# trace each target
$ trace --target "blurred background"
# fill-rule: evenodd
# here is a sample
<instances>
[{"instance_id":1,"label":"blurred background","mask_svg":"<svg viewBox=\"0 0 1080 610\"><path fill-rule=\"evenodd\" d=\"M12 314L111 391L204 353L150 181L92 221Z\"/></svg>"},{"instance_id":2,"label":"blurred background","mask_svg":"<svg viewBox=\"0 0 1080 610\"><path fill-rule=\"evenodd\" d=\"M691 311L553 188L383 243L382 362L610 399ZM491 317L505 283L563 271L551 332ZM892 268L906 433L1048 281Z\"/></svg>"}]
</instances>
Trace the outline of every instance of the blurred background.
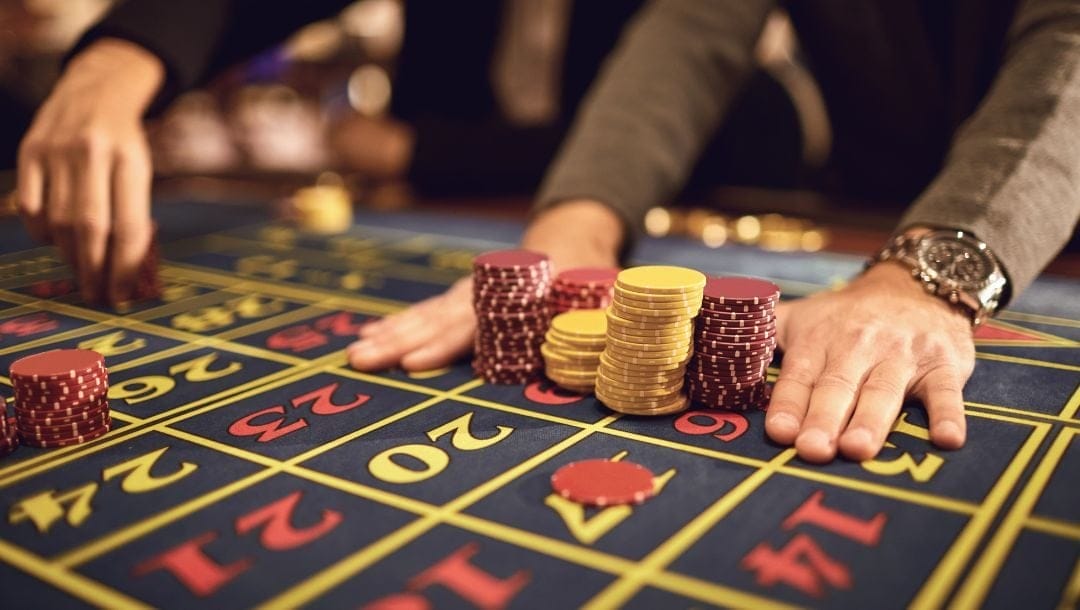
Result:
<instances>
[{"instance_id":1,"label":"blurred background","mask_svg":"<svg viewBox=\"0 0 1080 610\"><path fill-rule=\"evenodd\" d=\"M476 0L466 3L357 0L332 18L304 26L278 45L153 111L149 124L158 199L195 198L222 201L267 201L279 206L300 187L327 183L344 187L355 205L382 209L431 208L525 218L530 199L604 59L644 0L609 3L562 0ZM828 116L813 78L801 63L797 39L784 12L776 11L764 31L755 52L760 69L732 108L732 117L710 145L683 194L651 211L645 223L653 235L682 234L716 247L733 241L775 250L832 250L867 254L880 246L913 193L845 184L845 197L830 195L837 180L828 169L831 138ZM60 72L66 54L82 33L106 13L115 0L0 0L0 191L11 191L17 143ZM1068 253L1050 271L1080 274L1075 238Z\"/></svg>"}]
</instances>

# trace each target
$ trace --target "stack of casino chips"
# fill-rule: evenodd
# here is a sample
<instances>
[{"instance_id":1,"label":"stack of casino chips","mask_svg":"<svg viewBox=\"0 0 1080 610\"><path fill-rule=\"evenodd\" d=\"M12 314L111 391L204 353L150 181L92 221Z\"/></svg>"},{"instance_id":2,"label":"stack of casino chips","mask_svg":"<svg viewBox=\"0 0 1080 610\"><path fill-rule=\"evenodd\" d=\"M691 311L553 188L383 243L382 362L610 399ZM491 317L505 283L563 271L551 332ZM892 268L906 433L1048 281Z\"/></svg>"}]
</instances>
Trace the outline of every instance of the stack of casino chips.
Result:
<instances>
[{"instance_id":1,"label":"stack of casino chips","mask_svg":"<svg viewBox=\"0 0 1080 610\"><path fill-rule=\"evenodd\" d=\"M612 306L607 310L607 333L605 349L600 359L595 392L598 399L613 410L634 415L663 415L683 411L689 404L683 390L686 367L693 353L693 322L700 309L706 277L698 271L679 267L663 266L643 266L624 270L618 274Z\"/></svg>"},{"instance_id":2,"label":"stack of casino chips","mask_svg":"<svg viewBox=\"0 0 1080 610\"><path fill-rule=\"evenodd\" d=\"M593 392L595 385L600 355L604 349L606 341L606 313L599 309L571 311L559 314L553 318L541 349L545 364L545 372L548 378L564 389L584 394Z\"/></svg>"},{"instance_id":3,"label":"stack of casino chips","mask_svg":"<svg viewBox=\"0 0 1080 610\"><path fill-rule=\"evenodd\" d=\"M10 376L15 395L15 424L22 445L47 448L79 444L102 436L110 430L111 422L107 397L108 387L107 370L102 356L95 351L79 349L65 349L48 351L21 358L10 366Z\"/></svg>"},{"instance_id":4,"label":"stack of casino chips","mask_svg":"<svg viewBox=\"0 0 1080 610\"><path fill-rule=\"evenodd\" d=\"M549 301L552 311L556 313L582 309L604 309L610 304L613 294L613 287L619 270L614 268L577 268L560 272L553 281L549 295Z\"/></svg>"},{"instance_id":5,"label":"stack of casino chips","mask_svg":"<svg viewBox=\"0 0 1080 610\"><path fill-rule=\"evenodd\" d=\"M8 455L18 447L18 437L15 417L8 417L4 415L2 410L0 410L0 458Z\"/></svg>"},{"instance_id":6,"label":"stack of casino chips","mask_svg":"<svg viewBox=\"0 0 1080 610\"><path fill-rule=\"evenodd\" d=\"M766 383L767 369L776 346L775 308L781 292L775 284L761 279L734 277L710 278L705 286L701 311L696 322L695 339L695 353L687 371L687 388L691 400L707 407L740 410L766 407L769 396L769 387Z\"/></svg>"},{"instance_id":7,"label":"stack of casino chips","mask_svg":"<svg viewBox=\"0 0 1080 610\"><path fill-rule=\"evenodd\" d=\"M551 317L547 299L550 282L550 265L545 255L525 250L505 250L482 254L474 259L474 308L477 319L473 366L474 372L490 383L523 384L536 376L543 370L543 359L540 349Z\"/></svg>"}]
</instances>

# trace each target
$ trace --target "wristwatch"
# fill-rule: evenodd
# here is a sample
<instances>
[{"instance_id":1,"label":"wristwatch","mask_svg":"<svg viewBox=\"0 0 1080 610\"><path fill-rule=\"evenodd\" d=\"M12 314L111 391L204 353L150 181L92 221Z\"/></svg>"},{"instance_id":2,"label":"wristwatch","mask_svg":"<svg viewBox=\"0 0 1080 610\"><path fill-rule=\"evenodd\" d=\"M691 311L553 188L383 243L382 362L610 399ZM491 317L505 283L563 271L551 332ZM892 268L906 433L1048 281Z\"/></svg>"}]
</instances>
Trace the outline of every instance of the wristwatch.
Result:
<instances>
[{"instance_id":1,"label":"wristwatch","mask_svg":"<svg viewBox=\"0 0 1080 610\"><path fill-rule=\"evenodd\" d=\"M943 298L968 312L974 326L978 326L996 311L1008 281L996 259L987 245L968 233L957 230L932 230L919 235L899 235L867 262L868 267L876 263L890 260L898 262L909 268L912 276L922 282L927 292Z\"/></svg>"}]
</instances>

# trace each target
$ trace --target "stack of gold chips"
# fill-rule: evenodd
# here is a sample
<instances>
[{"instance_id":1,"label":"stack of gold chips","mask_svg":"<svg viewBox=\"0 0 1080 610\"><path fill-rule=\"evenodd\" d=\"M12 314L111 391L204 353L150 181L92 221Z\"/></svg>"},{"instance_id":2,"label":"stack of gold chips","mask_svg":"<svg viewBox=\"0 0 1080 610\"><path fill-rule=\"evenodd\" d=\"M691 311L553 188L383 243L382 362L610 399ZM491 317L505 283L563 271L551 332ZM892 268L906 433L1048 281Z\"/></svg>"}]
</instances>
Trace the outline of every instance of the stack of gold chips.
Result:
<instances>
[{"instance_id":1,"label":"stack of gold chips","mask_svg":"<svg viewBox=\"0 0 1080 610\"><path fill-rule=\"evenodd\" d=\"M669 266L643 266L624 270L618 274L612 305L607 311L607 338L597 374L596 397L614 411L636 415L663 415L683 411L689 402L682 390L686 368L693 354L694 320L700 310L706 278L704 274L691 269Z\"/></svg>"},{"instance_id":2,"label":"stack of gold chips","mask_svg":"<svg viewBox=\"0 0 1080 610\"><path fill-rule=\"evenodd\" d=\"M600 355L604 349L606 332L606 318L603 309L569 311L556 315L552 320L541 349L547 376L561 388L585 394L593 391L595 384Z\"/></svg>"}]
</instances>

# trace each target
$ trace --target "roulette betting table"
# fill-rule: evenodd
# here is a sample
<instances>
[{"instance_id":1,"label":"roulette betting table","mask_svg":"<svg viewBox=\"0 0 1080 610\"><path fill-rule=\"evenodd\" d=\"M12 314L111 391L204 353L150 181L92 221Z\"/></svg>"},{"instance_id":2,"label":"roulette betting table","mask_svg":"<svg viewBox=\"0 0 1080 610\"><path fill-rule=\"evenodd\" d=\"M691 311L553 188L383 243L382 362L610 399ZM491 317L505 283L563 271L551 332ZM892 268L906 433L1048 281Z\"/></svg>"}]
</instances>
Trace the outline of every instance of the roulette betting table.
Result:
<instances>
[{"instance_id":1,"label":"roulette betting table","mask_svg":"<svg viewBox=\"0 0 1080 610\"><path fill-rule=\"evenodd\" d=\"M91 348L106 357L113 430L90 443L50 450L22 447L0 460L0 608L159 607L543 608L832 607L1072 608L1080 593L1080 282L1044 276L978 333L976 371L965 389L970 434L963 450L942 452L928 442L926 415L918 404L908 404L876 460L812 465L765 439L762 412L737 413L699 408L659 418L623 416L541 379L525 385L489 385L474 377L467 360L433 372L364 374L348 368L343 352L362 323L438 293L470 270L474 254L515 244L522 227L514 223L437 214L360 212L347 234L315 235L268 219L263 206L176 202L157 206L163 297L119 313L84 306L53 250L29 243L15 219L0 221L0 393L12 408L8 366L21 356L55 348ZM685 239L644 239L633 252L633 262L681 265L714 274L743 274L771 278L791 297L821 290L859 272L861 258L821 253L778 253L731 245L714 250ZM552 493L550 477L561 465L594 458L634 461L655 472L656 496L639 505L587 508Z\"/></svg>"}]
</instances>

